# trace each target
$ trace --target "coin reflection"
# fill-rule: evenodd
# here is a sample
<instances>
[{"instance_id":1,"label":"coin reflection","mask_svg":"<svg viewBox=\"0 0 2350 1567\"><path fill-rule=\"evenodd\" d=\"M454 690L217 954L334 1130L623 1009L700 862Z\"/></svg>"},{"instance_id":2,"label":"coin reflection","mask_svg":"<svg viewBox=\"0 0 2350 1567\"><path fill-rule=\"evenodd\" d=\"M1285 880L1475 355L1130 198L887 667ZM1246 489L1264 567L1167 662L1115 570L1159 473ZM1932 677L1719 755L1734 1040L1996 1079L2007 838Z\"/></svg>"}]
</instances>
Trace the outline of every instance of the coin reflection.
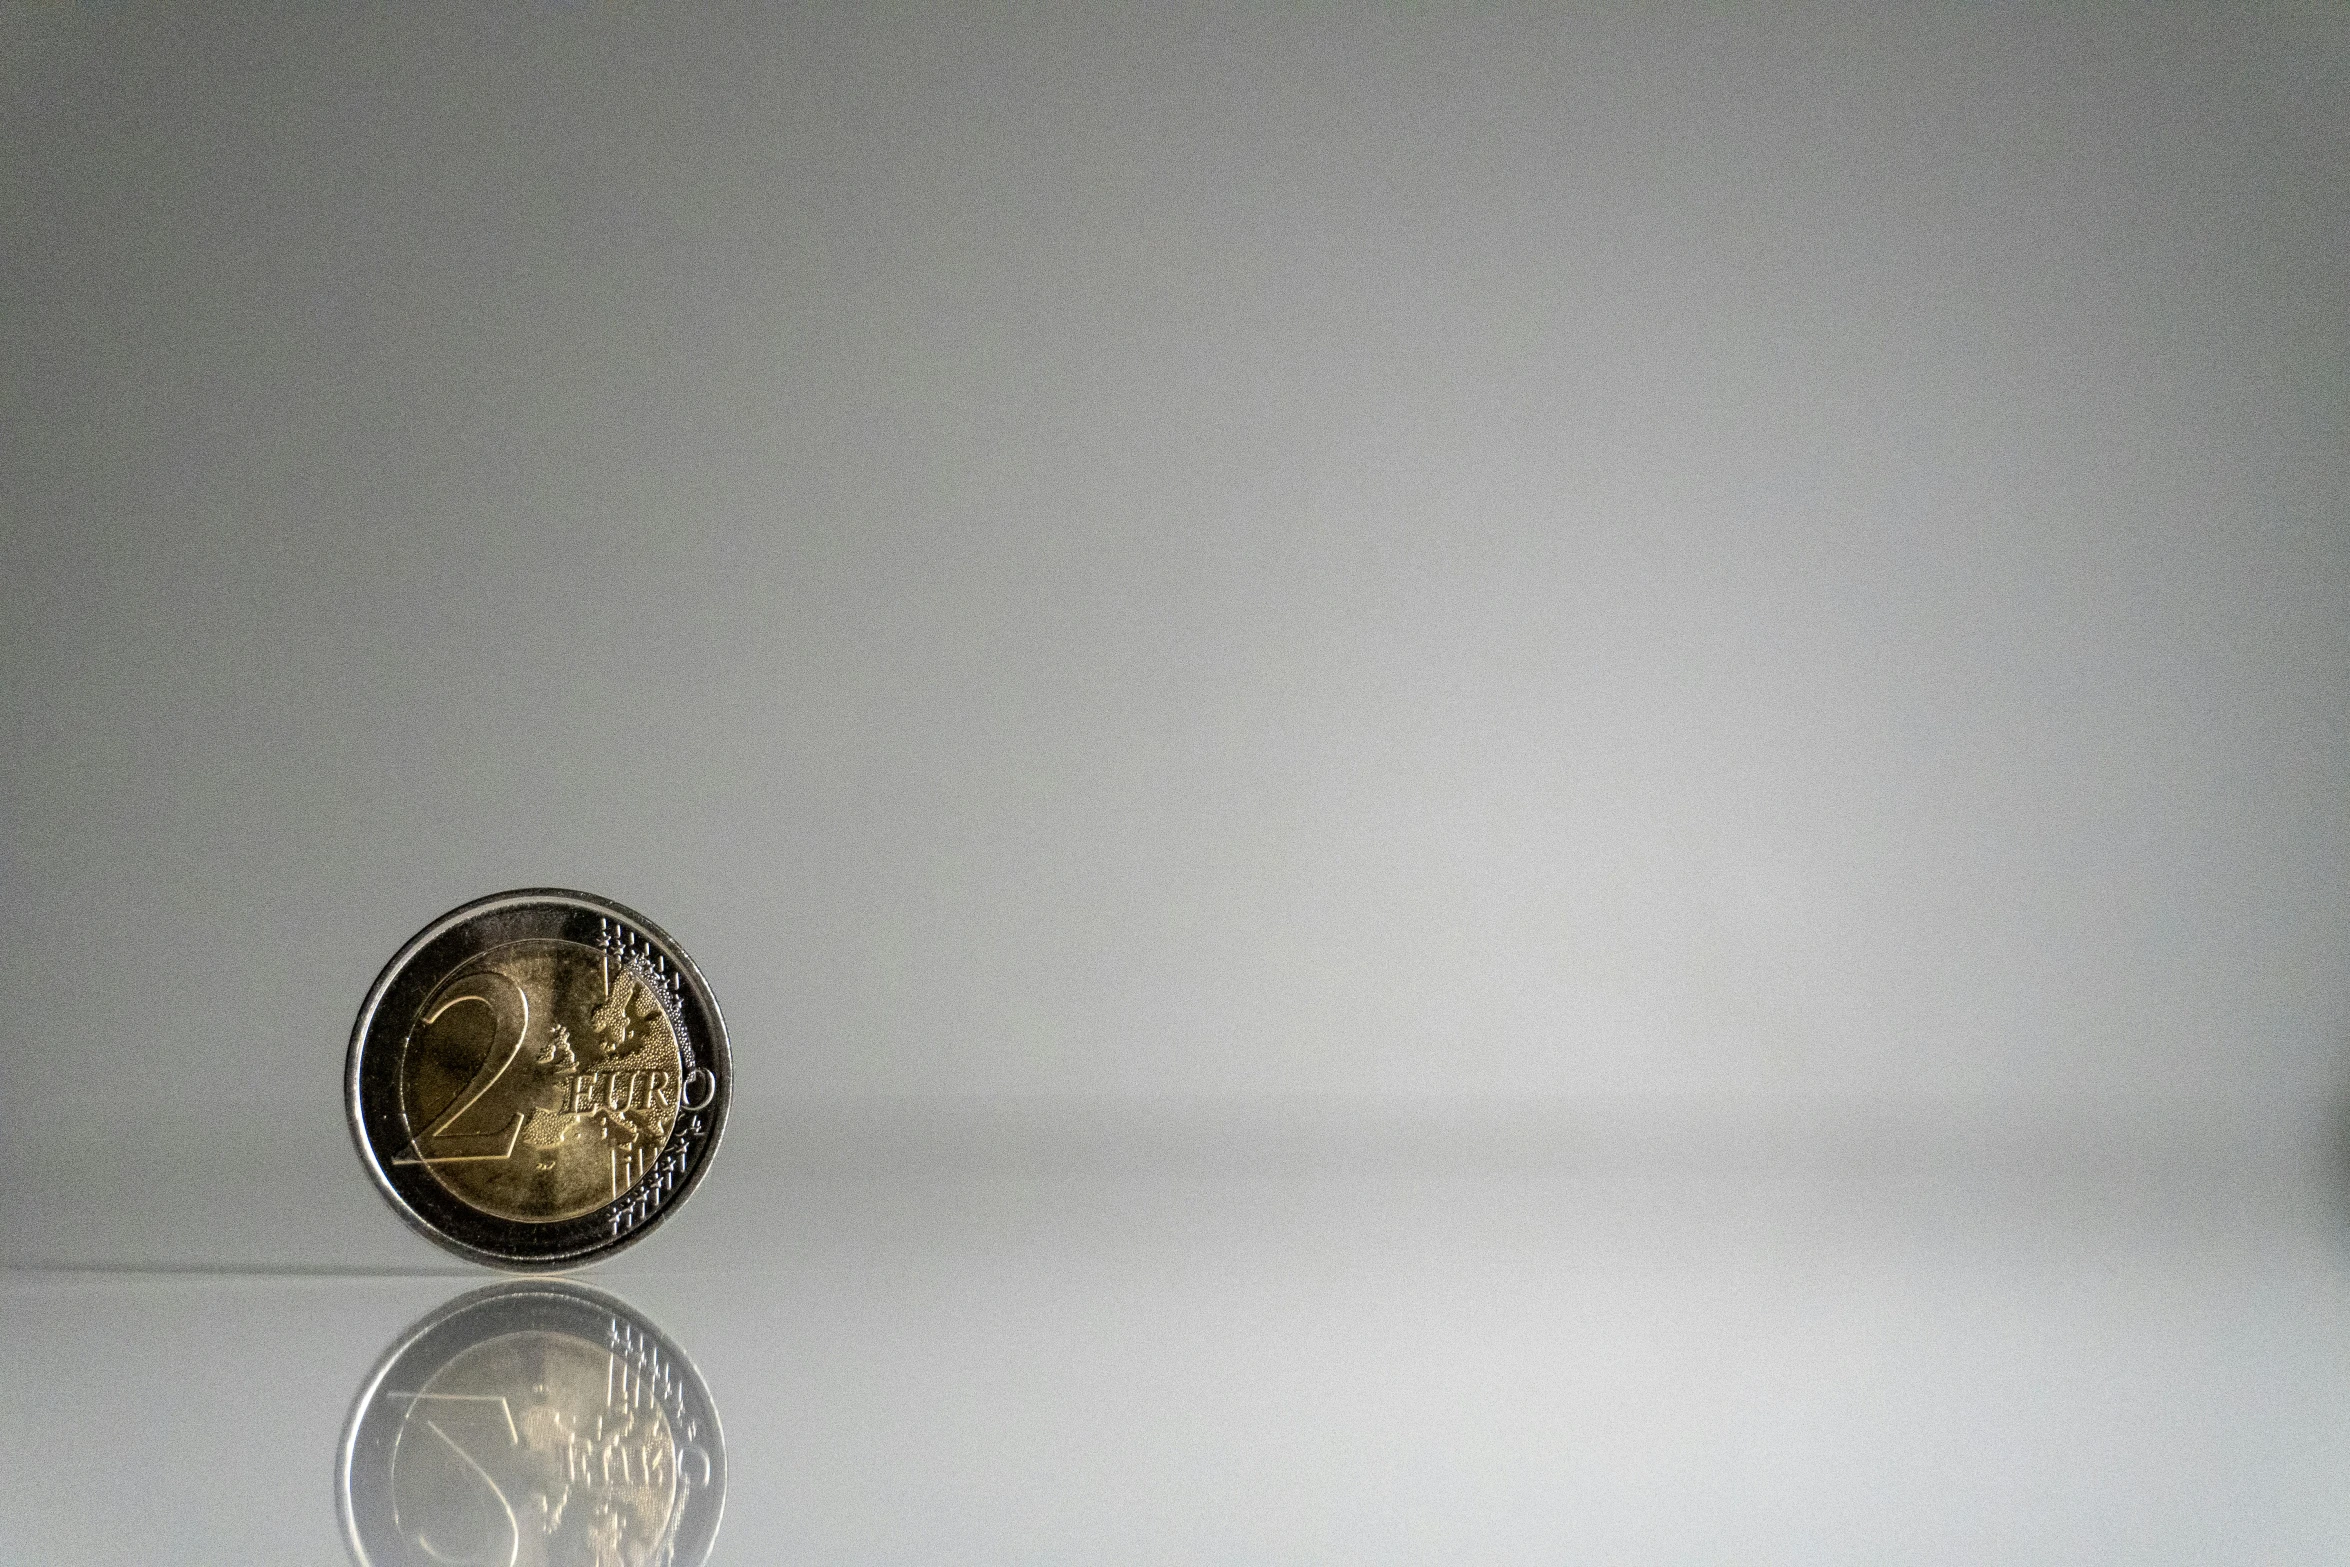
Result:
<instances>
[{"instance_id":1,"label":"coin reflection","mask_svg":"<svg viewBox=\"0 0 2350 1567\"><path fill-rule=\"evenodd\" d=\"M565 1281L501 1284L461 1297L426 1317L389 1350L360 1394L345 1431L339 1466L338 1504L352 1556L369 1567L698 1567L714 1539L723 1499L723 1446L714 1409L690 1360L644 1318L612 1296Z\"/></svg>"}]
</instances>

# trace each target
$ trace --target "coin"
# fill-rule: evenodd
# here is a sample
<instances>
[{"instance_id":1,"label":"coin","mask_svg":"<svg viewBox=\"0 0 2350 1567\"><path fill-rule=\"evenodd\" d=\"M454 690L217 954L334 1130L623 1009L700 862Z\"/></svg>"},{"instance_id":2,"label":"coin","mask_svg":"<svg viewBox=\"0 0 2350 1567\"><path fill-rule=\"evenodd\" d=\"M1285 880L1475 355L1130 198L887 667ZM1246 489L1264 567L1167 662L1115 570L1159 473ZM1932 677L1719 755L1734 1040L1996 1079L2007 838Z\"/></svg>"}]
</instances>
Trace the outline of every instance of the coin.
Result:
<instances>
[{"instance_id":1,"label":"coin","mask_svg":"<svg viewBox=\"0 0 2350 1567\"><path fill-rule=\"evenodd\" d=\"M337 1505L347 1545L361 1567L472 1563L533 1567L588 1561L635 1567L697 1567L709 1554L723 1506L726 1457L715 1410L693 1363L646 1319L614 1297L563 1280L503 1283L462 1297L426 1316L386 1352L354 1401L338 1453Z\"/></svg>"},{"instance_id":2,"label":"coin","mask_svg":"<svg viewBox=\"0 0 2350 1567\"><path fill-rule=\"evenodd\" d=\"M470 1259L522 1270L576 1267L638 1240L691 1193L716 1148L730 1096L730 1062L720 1013L701 974L674 941L644 917L607 900L560 889L528 889L478 899L435 920L406 944L378 977L356 1017L347 1064L347 1109L361 1158L395 1209L425 1236Z\"/></svg>"}]
</instances>

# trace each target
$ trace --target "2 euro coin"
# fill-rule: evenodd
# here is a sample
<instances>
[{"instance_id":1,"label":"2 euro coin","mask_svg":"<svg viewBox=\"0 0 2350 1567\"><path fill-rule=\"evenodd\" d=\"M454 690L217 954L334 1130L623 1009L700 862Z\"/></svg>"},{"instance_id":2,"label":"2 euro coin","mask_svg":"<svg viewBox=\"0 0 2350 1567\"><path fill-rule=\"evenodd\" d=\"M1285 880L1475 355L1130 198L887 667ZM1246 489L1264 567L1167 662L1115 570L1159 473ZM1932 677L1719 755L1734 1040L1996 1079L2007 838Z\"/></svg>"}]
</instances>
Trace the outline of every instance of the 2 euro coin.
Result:
<instances>
[{"instance_id":1,"label":"2 euro coin","mask_svg":"<svg viewBox=\"0 0 2350 1567\"><path fill-rule=\"evenodd\" d=\"M579 1267L642 1238L693 1191L717 1145L730 1095L731 1071L723 1023L707 983L680 947L648 919L620 905L575 891L530 888L464 904L425 927L387 964L358 1012L347 1061L347 1109L360 1157L394 1208L419 1232L460 1255L511 1270Z\"/></svg>"}]
</instances>

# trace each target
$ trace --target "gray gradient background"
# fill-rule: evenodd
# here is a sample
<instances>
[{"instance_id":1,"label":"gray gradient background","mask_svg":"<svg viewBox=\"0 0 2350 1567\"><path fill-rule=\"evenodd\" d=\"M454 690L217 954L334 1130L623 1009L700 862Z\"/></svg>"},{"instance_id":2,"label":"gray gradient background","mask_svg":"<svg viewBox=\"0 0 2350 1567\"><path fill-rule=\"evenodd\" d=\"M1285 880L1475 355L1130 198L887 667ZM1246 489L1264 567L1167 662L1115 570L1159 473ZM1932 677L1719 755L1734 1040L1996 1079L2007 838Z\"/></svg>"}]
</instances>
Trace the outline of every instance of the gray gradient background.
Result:
<instances>
[{"instance_id":1,"label":"gray gradient background","mask_svg":"<svg viewBox=\"0 0 2350 1567\"><path fill-rule=\"evenodd\" d=\"M1292 18L1223 10L627 14L509 7L268 16L8 12L5 1065L8 1166L230 1119L251 1139L328 1121L350 1014L383 957L445 906L517 883L600 889L668 923L712 975L737 1032L744 1124L795 1106L882 1096L1885 1104L2220 1100L2304 1132L2343 1087L2350 976L2350 543L2345 521L2345 18L1846 9Z\"/></svg>"},{"instance_id":2,"label":"gray gradient background","mask_svg":"<svg viewBox=\"0 0 2350 1567\"><path fill-rule=\"evenodd\" d=\"M1155 8L624 10L494 7L0 9L0 415L6 570L0 573L0 1259L18 1265L429 1266L351 1159L338 1101L348 1023L379 963L443 908L508 885L579 885L645 909L695 953L729 1013L739 1077L727 1161L645 1255L844 1259L874 1233L917 1281L952 1275L1003 1327L1077 1323L1109 1365L1182 1263L1103 1238L1186 1209L1099 1192L1264 1178L1306 1207L1220 1196L1187 1258L1296 1256L1324 1284L1399 1247L1413 1282L1360 1297L1351 1354L1446 1386L1445 1278L1497 1280L1478 1378L1523 1389L1565 1375L1512 1257L1577 1258L1577 1341L1671 1319L1767 1384L1818 1321L1817 1258L1900 1257L1862 1321L1918 1323L1965 1294L1917 1237L1993 1236L1957 1270L2024 1301L1922 1354L1918 1396L2016 1421L2057 1465L2082 1429L2128 1448L2053 1533L1998 1534L2018 1491L1961 1486L1956 1550L2179 1552L2265 1507L2276 1555L2350 1537L2334 1482L2259 1503L2297 1471L2230 1446L2286 1386L2350 1389L2339 1251L2242 1237L2324 1227L2318 1169L2350 1080L2349 11L1925 6L1394 11ZM2122 1413L2054 1415L1932 1368L2062 1342L2173 1364L2121 1322L2170 1322L2198 1366L2272 1351L2210 1441L2226 1476ZM1375 1559L1302 1515L1261 1535L1150 1534L1097 1473L1099 1515L979 1524L970 1559ZM1942 1452L1842 1418L1906 1387L1859 1373L1788 1468L1743 1469L1722 1510L1857 1461L1880 1499L1931 1490ZM1560 1559L1508 1460L1390 1537L1467 1558ZM2174 1282L2245 1245L2304 1270L2225 1309L2158 1283L2099 1314L2029 1259L2134 1257ZM1234 1387L1262 1383L1216 1357L1319 1289L1245 1263L1182 1339ZM1724 1336L1703 1325L1710 1257L1780 1278L1790 1304ZM1631 1443L1615 1500L1625 1542L1695 1528ZM1844 1498L1848 1536L1786 1535L1791 1559L1880 1559L1908 1524ZM767 1324L664 1322L757 1388ZM1720 1381L1664 1351L1628 1392L1662 1409ZM831 1560L953 1556L909 1521L887 1549L843 1524ZM62 1346L117 1314L31 1282ZM1329 1409L1298 1495L1360 1456ZM1032 1247L1077 1282L1041 1302L1006 1282ZM2350 1454L2340 1416L2311 1403L2294 1455ZM859 1311L795 1274L800 1327ZM1390 1207L1349 1205L1359 1170L1407 1171ZM320 1361L320 1387L352 1386L373 1341ZM2189 1422L2233 1406L2190 1377L2175 1395ZM1493 1216L1542 1211L1544 1247Z\"/></svg>"}]
</instances>

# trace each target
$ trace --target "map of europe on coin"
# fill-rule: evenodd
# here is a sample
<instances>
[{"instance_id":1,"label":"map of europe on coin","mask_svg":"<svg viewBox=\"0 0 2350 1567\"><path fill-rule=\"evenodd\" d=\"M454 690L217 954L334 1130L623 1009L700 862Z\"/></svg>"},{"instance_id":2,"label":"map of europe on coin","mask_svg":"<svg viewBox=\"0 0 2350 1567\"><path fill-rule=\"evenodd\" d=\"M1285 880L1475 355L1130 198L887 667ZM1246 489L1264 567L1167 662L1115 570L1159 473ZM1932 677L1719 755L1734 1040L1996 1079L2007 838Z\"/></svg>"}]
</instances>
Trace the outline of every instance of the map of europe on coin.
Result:
<instances>
[{"instance_id":1,"label":"map of europe on coin","mask_svg":"<svg viewBox=\"0 0 2350 1567\"><path fill-rule=\"evenodd\" d=\"M578 1266L640 1238L692 1190L717 1143L730 1094L731 1070L720 1013L700 973L673 940L642 916L599 897L535 888L481 899L435 920L400 950L373 985L354 1027L347 1068L347 1105L360 1156L392 1204L413 1227L455 1252L502 1267L547 1270Z\"/></svg>"}]
</instances>

